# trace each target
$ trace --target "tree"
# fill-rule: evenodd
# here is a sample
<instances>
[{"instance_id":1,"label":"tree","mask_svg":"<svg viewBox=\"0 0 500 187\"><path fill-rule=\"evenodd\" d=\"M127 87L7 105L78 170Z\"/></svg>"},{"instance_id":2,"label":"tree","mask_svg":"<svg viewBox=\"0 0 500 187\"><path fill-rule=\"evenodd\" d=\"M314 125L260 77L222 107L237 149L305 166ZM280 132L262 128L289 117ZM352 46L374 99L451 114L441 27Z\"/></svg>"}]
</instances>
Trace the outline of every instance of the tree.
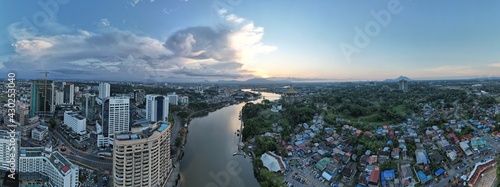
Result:
<instances>
[{"instance_id":1,"label":"tree","mask_svg":"<svg viewBox=\"0 0 500 187\"><path fill-rule=\"evenodd\" d=\"M55 127L57 123L54 119L51 120L47 123L49 123L51 128L55 128Z\"/></svg>"},{"instance_id":2,"label":"tree","mask_svg":"<svg viewBox=\"0 0 500 187\"><path fill-rule=\"evenodd\" d=\"M183 138L181 137L177 137L175 141L175 145L176 147L180 147L181 146L183 142Z\"/></svg>"}]
</instances>

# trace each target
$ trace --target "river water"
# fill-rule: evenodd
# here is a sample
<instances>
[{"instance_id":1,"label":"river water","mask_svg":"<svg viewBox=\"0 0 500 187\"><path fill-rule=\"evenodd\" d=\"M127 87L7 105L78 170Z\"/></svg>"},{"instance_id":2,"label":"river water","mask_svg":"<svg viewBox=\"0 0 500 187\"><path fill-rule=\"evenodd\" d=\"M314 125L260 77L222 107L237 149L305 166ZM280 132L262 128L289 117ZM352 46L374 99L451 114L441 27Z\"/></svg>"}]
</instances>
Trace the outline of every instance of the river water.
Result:
<instances>
[{"instance_id":1,"label":"river water","mask_svg":"<svg viewBox=\"0 0 500 187\"><path fill-rule=\"evenodd\" d=\"M192 120L189 125L189 133L187 136L187 140L181 165L181 182L183 187L257 187L259 185L253 174L253 170L251 161L248 156L245 158L240 155L233 156L233 153L237 152L239 137L235 134L240 127L239 113L245 103L228 106L208 114L208 116L197 118ZM280 95L272 93L262 92L262 96L266 99L271 100L279 99ZM258 103L263 100L260 99L253 102Z\"/></svg>"}]
</instances>

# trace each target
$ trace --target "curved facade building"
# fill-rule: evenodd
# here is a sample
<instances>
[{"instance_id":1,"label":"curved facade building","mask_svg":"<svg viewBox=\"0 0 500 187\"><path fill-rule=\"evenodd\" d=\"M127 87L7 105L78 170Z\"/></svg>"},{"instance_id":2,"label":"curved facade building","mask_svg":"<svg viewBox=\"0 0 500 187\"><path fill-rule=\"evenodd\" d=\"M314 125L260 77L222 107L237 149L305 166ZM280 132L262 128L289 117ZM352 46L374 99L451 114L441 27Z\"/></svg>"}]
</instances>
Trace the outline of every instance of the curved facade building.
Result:
<instances>
[{"instance_id":1,"label":"curved facade building","mask_svg":"<svg viewBox=\"0 0 500 187\"><path fill-rule=\"evenodd\" d=\"M115 133L113 157L113 165L114 187L164 187L168 178L172 172L172 162L170 158L170 145L171 127L168 122L156 122L145 127L141 126L137 127L133 127L132 132L116 134Z\"/></svg>"}]
</instances>

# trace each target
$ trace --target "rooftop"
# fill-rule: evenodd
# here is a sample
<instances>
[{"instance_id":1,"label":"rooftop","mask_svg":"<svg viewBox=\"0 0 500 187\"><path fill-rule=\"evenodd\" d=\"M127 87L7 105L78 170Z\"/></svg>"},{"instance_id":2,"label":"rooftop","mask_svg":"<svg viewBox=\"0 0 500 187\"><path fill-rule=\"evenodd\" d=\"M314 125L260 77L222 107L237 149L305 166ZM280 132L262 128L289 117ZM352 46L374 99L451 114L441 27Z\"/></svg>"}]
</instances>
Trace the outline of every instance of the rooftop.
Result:
<instances>
[{"instance_id":1,"label":"rooftop","mask_svg":"<svg viewBox=\"0 0 500 187\"><path fill-rule=\"evenodd\" d=\"M82 120L86 118L74 112L70 111L66 111L65 113L79 120Z\"/></svg>"},{"instance_id":2,"label":"rooftop","mask_svg":"<svg viewBox=\"0 0 500 187\"><path fill-rule=\"evenodd\" d=\"M169 127L169 123L167 122L156 122L158 123L143 125L134 125L132 131L133 132L126 132L120 133L115 135L117 141L118 140L134 140L148 138L153 135L155 131L159 132L163 131Z\"/></svg>"},{"instance_id":3,"label":"rooftop","mask_svg":"<svg viewBox=\"0 0 500 187\"><path fill-rule=\"evenodd\" d=\"M44 155L44 151L45 151L43 147L21 147L20 150L20 157L44 157L49 160L49 161L56 169L57 167L59 171L62 175L66 175L69 170L76 167L62 155L59 152L55 151L51 153Z\"/></svg>"}]
</instances>

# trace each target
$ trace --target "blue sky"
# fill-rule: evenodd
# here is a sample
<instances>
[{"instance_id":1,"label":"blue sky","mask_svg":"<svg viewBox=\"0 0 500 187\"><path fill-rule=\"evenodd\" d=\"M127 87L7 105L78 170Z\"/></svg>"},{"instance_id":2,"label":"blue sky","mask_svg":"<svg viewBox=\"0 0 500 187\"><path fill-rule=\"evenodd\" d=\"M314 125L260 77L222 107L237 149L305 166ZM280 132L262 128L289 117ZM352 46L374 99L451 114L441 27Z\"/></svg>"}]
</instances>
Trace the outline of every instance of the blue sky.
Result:
<instances>
[{"instance_id":1,"label":"blue sky","mask_svg":"<svg viewBox=\"0 0 500 187\"><path fill-rule=\"evenodd\" d=\"M35 71L49 70L51 78L84 79L179 81L215 80L224 79L246 79L255 77L339 80L381 80L402 75L417 79L454 78L500 76L500 10L500 1L420 1L414 0L388 1L317 1L293 0L289 1L211 0L145 0L111 1L41 0L37 1L0 1L2 16L0 23L0 71L4 73L14 71L18 77L36 78L43 76Z\"/></svg>"}]
</instances>

